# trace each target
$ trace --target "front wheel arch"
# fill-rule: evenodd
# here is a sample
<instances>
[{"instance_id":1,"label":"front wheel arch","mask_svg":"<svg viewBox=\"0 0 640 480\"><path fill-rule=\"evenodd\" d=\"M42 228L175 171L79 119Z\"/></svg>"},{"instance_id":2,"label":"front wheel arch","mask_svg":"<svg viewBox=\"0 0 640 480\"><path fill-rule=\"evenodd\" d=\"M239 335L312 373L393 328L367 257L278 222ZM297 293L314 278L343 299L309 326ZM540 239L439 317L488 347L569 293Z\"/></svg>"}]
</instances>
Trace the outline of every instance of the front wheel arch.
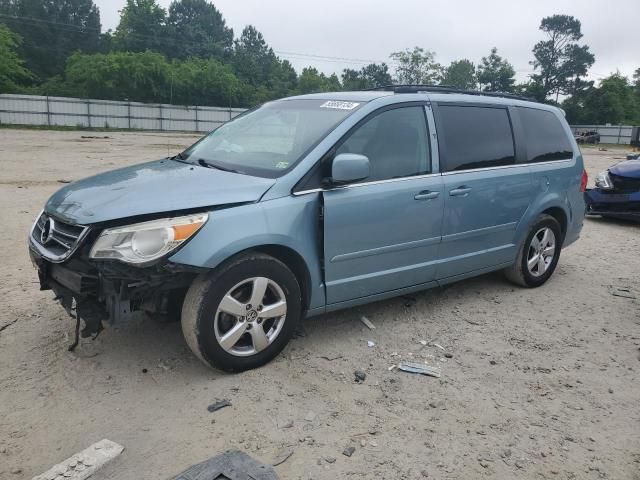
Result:
<instances>
[{"instance_id":1,"label":"front wheel arch","mask_svg":"<svg viewBox=\"0 0 640 480\"><path fill-rule=\"evenodd\" d=\"M232 372L242 371L261 366L276 356L286 345L293 334L302 315L302 296L297 279L292 271L278 259L260 252L250 251L232 257L214 269L197 277L190 286L183 305L181 323L185 339L192 352L206 365ZM225 345L224 339L218 338L219 312L223 299L227 298L236 285L258 277L265 277L274 281L280 290L286 297L286 316L279 319L285 324L269 343L260 348L254 343L256 352L234 352L230 349L242 337L234 337L233 344ZM248 302L237 295L237 301L246 303L247 312L253 312L253 317L236 312L238 304L232 297L231 310L236 317L235 325L227 326L226 333L240 324L265 321ZM269 329L274 327L268 325L262 335ZM251 304L257 304L251 296ZM257 328L253 323L250 327Z\"/></svg>"}]
</instances>

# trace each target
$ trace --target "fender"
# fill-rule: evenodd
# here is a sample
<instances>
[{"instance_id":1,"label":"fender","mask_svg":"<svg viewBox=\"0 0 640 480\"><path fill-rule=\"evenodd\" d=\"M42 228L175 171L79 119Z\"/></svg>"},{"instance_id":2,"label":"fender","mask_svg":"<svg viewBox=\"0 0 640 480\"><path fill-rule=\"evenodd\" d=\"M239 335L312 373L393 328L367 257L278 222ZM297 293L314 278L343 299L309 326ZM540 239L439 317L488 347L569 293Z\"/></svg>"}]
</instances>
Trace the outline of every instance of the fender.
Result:
<instances>
[{"instance_id":1,"label":"fender","mask_svg":"<svg viewBox=\"0 0 640 480\"><path fill-rule=\"evenodd\" d=\"M320 260L322 256L320 232L320 198L318 194L313 195L291 196L219 210L212 211L207 223L191 241L169 259L173 263L211 269L215 268L231 256L251 248L281 246L292 250L303 259L311 281L310 288L309 309L323 308L325 304L325 291Z\"/></svg>"}]
</instances>

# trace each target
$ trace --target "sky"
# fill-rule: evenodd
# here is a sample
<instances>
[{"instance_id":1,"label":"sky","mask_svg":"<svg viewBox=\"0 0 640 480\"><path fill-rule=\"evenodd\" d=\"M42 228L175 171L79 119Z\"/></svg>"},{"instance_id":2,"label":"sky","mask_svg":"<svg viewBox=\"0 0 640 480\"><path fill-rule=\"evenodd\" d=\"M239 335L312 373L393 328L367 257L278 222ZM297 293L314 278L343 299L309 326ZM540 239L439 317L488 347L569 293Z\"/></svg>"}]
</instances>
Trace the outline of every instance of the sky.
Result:
<instances>
[{"instance_id":1,"label":"sky","mask_svg":"<svg viewBox=\"0 0 640 480\"><path fill-rule=\"evenodd\" d=\"M524 81L532 71L532 47L545 36L538 28L543 17L555 14L573 15L582 22L583 42L587 44L597 59L589 73L590 80L597 80L617 71L630 78L635 70L640 67L640 27L640 0L617 0L609 4L602 0L488 0L483 2L475 0L434 1L430 0L325 0L314 2L306 0L214 0L215 4L237 37L248 23L256 26L279 57L289 60L298 71L310 65L327 74L340 72L345 68L360 68L370 62L386 62L393 68L389 53L419 46L436 53L436 61L445 65L456 59L466 58L477 64L495 46L500 54L513 64L519 81ZM100 9L103 30L116 28L124 0L94 0ZM159 0L159 4L167 9L172 0Z\"/></svg>"}]
</instances>

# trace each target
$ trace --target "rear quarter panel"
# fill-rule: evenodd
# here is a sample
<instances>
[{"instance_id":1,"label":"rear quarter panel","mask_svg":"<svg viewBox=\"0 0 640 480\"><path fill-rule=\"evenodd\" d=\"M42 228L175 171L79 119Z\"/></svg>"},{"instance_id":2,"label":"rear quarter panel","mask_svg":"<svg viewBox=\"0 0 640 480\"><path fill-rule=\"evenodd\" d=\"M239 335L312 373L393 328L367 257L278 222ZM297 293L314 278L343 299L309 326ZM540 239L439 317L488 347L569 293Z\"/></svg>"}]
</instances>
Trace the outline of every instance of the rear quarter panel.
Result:
<instances>
[{"instance_id":1,"label":"rear quarter panel","mask_svg":"<svg viewBox=\"0 0 640 480\"><path fill-rule=\"evenodd\" d=\"M580 190L580 186L583 169L583 160L576 146L574 152L574 158L567 160L530 164L533 186L535 193L530 207L525 214L519 227L517 234L519 241L523 241L526 236L530 226L541 213L551 208L562 208L567 222L563 246L567 246L574 242L579 237L583 224L585 212L585 206L583 194Z\"/></svg>"}]
</instances>

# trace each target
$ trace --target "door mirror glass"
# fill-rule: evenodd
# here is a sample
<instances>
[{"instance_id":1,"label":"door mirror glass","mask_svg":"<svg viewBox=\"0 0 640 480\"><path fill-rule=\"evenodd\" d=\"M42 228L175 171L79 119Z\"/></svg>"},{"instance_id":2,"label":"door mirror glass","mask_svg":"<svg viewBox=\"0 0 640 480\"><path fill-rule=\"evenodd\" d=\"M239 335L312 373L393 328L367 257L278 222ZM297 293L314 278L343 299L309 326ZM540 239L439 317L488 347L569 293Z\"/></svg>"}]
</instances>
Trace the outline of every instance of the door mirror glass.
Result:
<instances>
[{"instance_id":1,"label":"door mirror glass","mask_svg":"<svg viewBox=\"0 0 640 480\"><path fill-rule=\"evenodd\" d=\"M365 179L370 176L370 163L368 157L360 154L343 153L337 155L333 160L331 174L333 183L340 184L358 181Z\"/></svg>"}]
</instances>

